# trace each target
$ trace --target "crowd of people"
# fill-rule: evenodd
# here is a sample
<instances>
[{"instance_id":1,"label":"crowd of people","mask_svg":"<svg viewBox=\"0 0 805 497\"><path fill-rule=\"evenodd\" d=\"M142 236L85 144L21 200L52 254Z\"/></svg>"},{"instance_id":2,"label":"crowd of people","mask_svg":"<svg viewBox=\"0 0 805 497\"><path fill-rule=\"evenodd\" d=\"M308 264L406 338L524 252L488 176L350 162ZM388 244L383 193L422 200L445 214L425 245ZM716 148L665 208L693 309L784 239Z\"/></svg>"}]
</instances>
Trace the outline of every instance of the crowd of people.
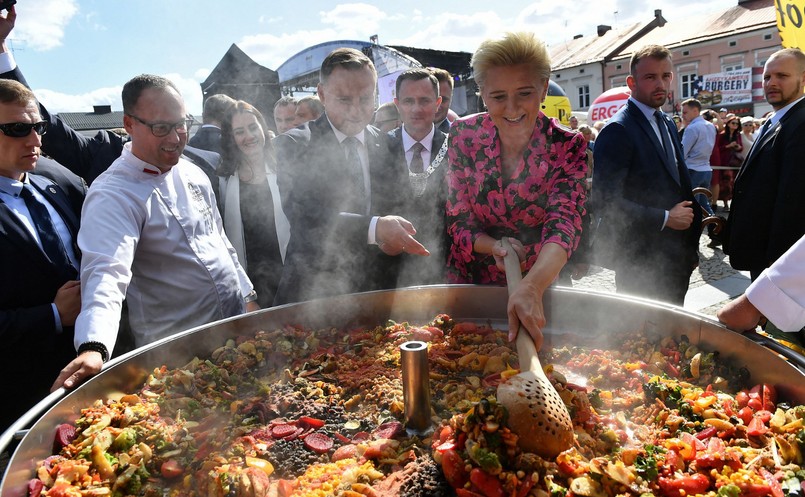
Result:
<instances>
[{"instance_id":1,"label":"crowd of people","mask_svg":"<svg viewBox=\"0 0 805 497\"><path fill-rule=\"evenodd\" d=\"M322 61L317 96L279 99L273 110L274 130L253 104L216 94L205 99L203 125L192 138L184 100L172 81L153 75L136 75L122 87L125 137L105 130L90 138L76 132L37 102L5 44L16 16L13 6L0 21L0 228L9 235L0 239L5 276L0 295L0 331L9 346L0 367L9 376L39 364L29 381L3 385L3 392L19 400L0 417L2 429L51 389L71 388L95 373L115 354L205 323L270 306L348 293L436 283L505 284L503 239L509 240L521 263L524 279L508 300L510 339L522 325L540 349L545 318L542 297L570 266L583 267L582 251L615 269L618 290L680 304L696 263L702 210L694 207L693 187L708 183L696 173L718 147L716 137L697 130L699 116L690 117L681 141L674 122L657 110L665 103L673 78L670 52L654 45L633 54L628 82L633 96L610 122L566 127L540 112L552 70L545 44L532 33L512 33L482 42L470 61L487 111L457 119L450 111L453 77L443 69L409 69L397 77L394 104L376 107L377 72L371 60L359 50L336 49ZM783 161L797 150L803 111L801 100L805 71L802 52L780 51L767 62L767 98L777 111L751 147L744 145L745 163L768 161L761 173L742 169L735 180L730 231L725 239L738 267L747 266L757 277L805 232L799 200L778 206L777 191L803 184ZM742 248L758 220L757 208L766 224L789 226L795 214L797 229L769 233L749 251ZM740 152L742 130L725 117L730 132L723 147ZM711 152L687 142L706 134Z\"/></svg>"}]
</instances>

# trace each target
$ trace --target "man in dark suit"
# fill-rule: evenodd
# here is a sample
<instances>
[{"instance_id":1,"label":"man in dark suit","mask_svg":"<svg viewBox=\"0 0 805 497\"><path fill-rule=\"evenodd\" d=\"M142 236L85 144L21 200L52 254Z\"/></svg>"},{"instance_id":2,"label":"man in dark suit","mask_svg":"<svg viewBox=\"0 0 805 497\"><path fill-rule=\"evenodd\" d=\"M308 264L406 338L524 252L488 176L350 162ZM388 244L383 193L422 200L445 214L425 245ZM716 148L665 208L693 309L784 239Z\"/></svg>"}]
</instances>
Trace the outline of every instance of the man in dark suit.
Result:
<instances>
[{"instance_id":1,"label":"man in dark suit","mask_svg":"<svg viewBox=\"0 0 805 497\"><path fill-rule=\"evenodd\" d=\"M447 191L445 177L447 166L447 135L434 127L433 120L441 101L438 81L431 70L418 68L404 71L396 80L396 97L394 102L398 109L403 125L389 132L391 149L399 168L407 178L410 190L404 216L417 227L417 238L432 254L428 257L402 255L398 286L406 286L445 283L447 235L446 231L445 210Z\"/></svg>"},{"instance_id":2,"label":"man in dark suit","mask_svg":"<svg viewBox=\"0 0 805 497\"><path fill-rule=\"evenodd\" d=\"M615 270L617 291L682 305L692 272L698 263L698 242L701 226L701 209L693 209L692 189L676 128L660 110L668 96L673 78L671 55L664 47L653 45L642 48L632 55L627 83L632 93L628 102L601 131L595 146L593 192L595 205L599 215L599 224L595 249L600 263Z\"/></svg>"},{"instance_id":3,"label":"man in dark suit","mask_svg":"<svg viewBox=\"0 0 805 497\"><path fill-rule=\"evenodd\" d=\"M775 112L767 121L747 155L735 180L732 205L724 245L725 252L729 254L731 266L736 269L749 270L753 281L799 239L805 232L805 163L805 99L802 94L805 83L805 55L801 50L788 48L774 53L764 65L763 86L766 99Z\"/></svg>"},{"instance_id":4,"label":"man in dark suit","mask_svg":"<svg viewBox=\"0 0 805 497\"><path fill-rule=\"evenodd\" d=\"M205 100L202 115L203 125L188 142L189 145L195 148L214 152L220 155L221 151L221 124L224 120L228 109L235 104L235 100L228 96L223 94L216 94L210 96Z\"/></svg>"},{"instance_id":5,"label":"man in dark suit","mask_svg":"<svg viewBox=\"0 0 805 497\"><path fill-rule=\"evenodd\" d=\"M450 109L450 105L454 88L454 83L453 76L446 70L439 68L429 68L436 77L439 83L439 94L441 98L441 102L436 112L434 119L434 124L441 132L448 133L451 123L447 116Z\"/></svg>"},{"instance_id":6,"label":"man in dark suit","mask_svg":"<svg viewBox=\"0 0 805 497\"><path fill-rule=\"evenodd\" d=\"M291 236L282 277L275 299L275 304L306 300L311 298L384 288L394 285L392 266L401 252L426 255L428 251L412 237L416 231L409 221L393 214L399 211L401 193L405 191L405 179L390 156L388 137L369 125L374 109L377 75L371 60L361 52L353 49L337 49L327 56L321 66L318 93L326 112L318 119L288 131L275 139L279 180L285 210L291 225Z\"/></svg>"},{"instance_id":7,"label":"man in dark suit","mask_svg":"<svg viewBox=\"0 0 805 497\"><path fill-rule=\"evenodd\" d=\"M77 280L80 253L75 244L86 186L82 180L55 162L40 156L41 136L47 129L47 124L40 116L34 94L18 82L3 80L0 85L0 271L4 283L0 287L0 336L4 345L0 365L0 374L5 380L0 385L0 396L4 399L4 407L0 411L0 431L4 430L23 413L46 395L64 363L75 357L73 345L73 325L80 309L80 286Z\"/></svg>"}]
</instances>

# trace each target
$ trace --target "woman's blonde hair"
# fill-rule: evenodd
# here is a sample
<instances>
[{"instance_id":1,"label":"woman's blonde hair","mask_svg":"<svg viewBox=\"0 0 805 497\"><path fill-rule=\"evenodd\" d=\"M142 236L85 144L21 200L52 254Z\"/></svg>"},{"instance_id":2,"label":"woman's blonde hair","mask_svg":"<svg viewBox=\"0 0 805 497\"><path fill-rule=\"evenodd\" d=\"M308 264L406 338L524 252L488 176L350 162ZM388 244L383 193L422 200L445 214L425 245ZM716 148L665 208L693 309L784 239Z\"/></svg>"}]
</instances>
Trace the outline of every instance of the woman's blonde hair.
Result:
<instances>
[{"instance_id":1,"label":"woman's blonde hair","mask_svg":"<svg viewBox=\"0 0 805 497\"><path fill-rule=\"evenodd\" d=\"M549 80L551 71L550 58L545 44L532 33L528 32L509 32L499 39L491 39L483 41L471 58L471 63L474 73L475 79L479 86L483 86L487 71L493 67L509 66L523 64L531 66L536 75L545 80Z\"/></svg>"}]
</instances>

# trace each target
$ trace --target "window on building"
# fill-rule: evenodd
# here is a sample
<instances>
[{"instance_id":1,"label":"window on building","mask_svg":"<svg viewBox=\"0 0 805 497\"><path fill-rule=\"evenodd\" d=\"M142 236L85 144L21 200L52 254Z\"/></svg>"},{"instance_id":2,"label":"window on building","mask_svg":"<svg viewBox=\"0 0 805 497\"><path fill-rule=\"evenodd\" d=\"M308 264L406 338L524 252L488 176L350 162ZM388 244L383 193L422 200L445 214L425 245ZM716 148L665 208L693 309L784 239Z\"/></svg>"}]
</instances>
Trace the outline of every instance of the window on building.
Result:
<instances>
[{"instance_id":1,"label":"window on building","mask_svg":"<svg viewBox=\"0 0 805 497\"><path fill-rule=\"evenodd\" d=\"M724 72L739 70L744 68L744 54L732 54L732 55L721 56L721 71Z\"/></svg>"},{"instance_id":2,"label":"window on building","mask_svg":"<svg viewBox=\"0 0 805 497\"><path fill-rule=\"evenodd\" d=\"M610 88L614 88L623 86L627 86L626 81L627 76L625 75L621 75L613 77L612 77L610 81Z\"/></svg>"},{"instance_id":3,"label":"window on building","mask_svg":"<svg viewBox=\"0 0 805 497\"><path fill-rule=\"evenodd\" d=\"M694 85L697 80L698 76L696 73L688 73L684 74L681 74L679 79L680 83L680 92L682 100L693 97L696 93Z\"/></svg>"},{"instance_id":4,"label":"window on building","mask_svg":"<svg viewBox=\"0 0 805 497\"><path fill-rule=\"evenodd\" d=\"M579 98L578 100L578 104L580 108L585 108L590 106L590 89L589 85L583 85L578 87L578 94Z\"/></svg>"}]
</instances>

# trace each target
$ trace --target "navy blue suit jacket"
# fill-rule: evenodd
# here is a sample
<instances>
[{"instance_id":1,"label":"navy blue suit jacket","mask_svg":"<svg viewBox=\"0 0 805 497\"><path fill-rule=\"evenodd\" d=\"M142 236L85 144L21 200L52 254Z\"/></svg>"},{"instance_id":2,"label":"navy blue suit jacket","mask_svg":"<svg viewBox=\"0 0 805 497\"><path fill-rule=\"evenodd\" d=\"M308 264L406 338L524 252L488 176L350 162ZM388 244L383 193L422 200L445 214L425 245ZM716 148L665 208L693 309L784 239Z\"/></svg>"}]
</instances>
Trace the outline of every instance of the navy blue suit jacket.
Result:
<instances>
[{"instance_id":1,"label":"navy blue suit jacket","mask_svg":"<svg viewBox=\"0 0 805 497\"><path fill-rule=\"evenodd\" d=\"M0 432L36 402L45 396L59 372L75 355L72 327L65 327L62 333L58 334L51 304L59 288L66 282L19 219L4 203L0 202L0 273L4 282L0 287L0 341L3 345L0 360L0 377L7 379L0 383L0 396L6 400L0 412ZM83 180L50 159L40 157L34 174L29 175L31 184L48 200L66 224L75 242L79 227L80 213L87 187ZM22 374L24 381L18 381Z\"/></svg>"},{"instance_id":2,"label":"navy blue suit jacket","mask_svg":"<svg viewBox=\"0 0 805 497\"><path fill-rule=\"evenodd\" d=\"M691 184L677 131L668 118L664 118L665 125L672 138L678 164L669 164L660 141L644 114L633 102L629 101L602 130L597 139L594 151L593 203L596 207L598 228L594 248L598 263L616 270L647 265L665 265L672 269L682 267L692 269L698 261L698 241L701 231L701 210L694 209L694 223L686 230L661 229L666 212L684 200L694 201ZM679 181L675 179L672 168L678 169Z\"/></svg>"},{"instance_id":3,"label":"navy blue suit jacket","mask_svg":"<svg viewBox=\"0 0 805 497\"><path fill-rule=\"evenodd\" d=\"M754 278L783 254L805 233L805 163L805 98L786 112L777 124L766 132L750 151L735 180L727 233L724 239L725 252L729 253L731 265L736 269L749 270Z\"/></svg>"},{"instance_id":4,"label":"navy blue suit jacket","mask_svg":"<svg viewBox=\"0 0 805 497\"><path fill-rule=\"evenodd\" d=\"M393 287L396 280L396 258L387 256L377 246L366 243L371 217L398 214L400 207L399 198L405 191L405 179L390 155L387 135L368 125L365 132L369 161L371 192L371 211L369 215L356 211L354 198L357 190L341 146L324 113L319 119L290 130L276 137L273 143L277 152L278 178L284 209L291 226L291 235L281 281L274 301L275 305L305 300L312 298Z\"/></svg>"},{"instance_id":5,"label":"navy blue suit jacket","mask_svg":"<svg viewBox=\"0 0 805 497\"><path fill-rule=\"evenodd\" d=\"M220 155L221 151L221 139L222 133L221 128L209 126L203 126L188 140L188 145L189 145L195 148L214 152Z\"/></svg>"}]
</instances>

